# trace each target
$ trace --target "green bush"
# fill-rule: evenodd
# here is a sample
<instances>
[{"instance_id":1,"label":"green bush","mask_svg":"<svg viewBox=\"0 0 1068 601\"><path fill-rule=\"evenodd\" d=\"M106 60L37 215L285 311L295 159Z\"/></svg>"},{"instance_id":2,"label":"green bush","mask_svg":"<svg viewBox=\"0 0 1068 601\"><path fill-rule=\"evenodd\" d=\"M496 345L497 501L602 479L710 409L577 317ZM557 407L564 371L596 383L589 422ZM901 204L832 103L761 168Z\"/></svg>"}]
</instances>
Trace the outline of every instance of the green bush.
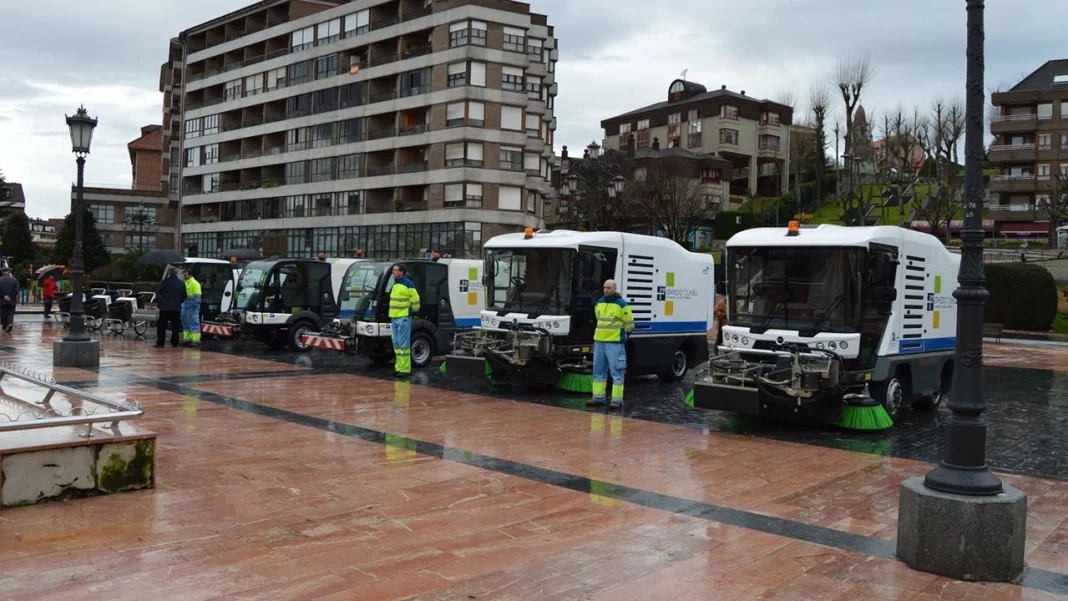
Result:
<instances>
[{"instance_id":1,"label":"green bush","mask_svg":"<svg viewBox=\"0 0 1068 601\"><path fill-rule=\"evenodd\" d=\"M1047 331L1056 316L1058 301L1058 291L1052 274L1041 266L1024 263L986 265L986 287L991 294L985 306L984 321L988 323L1002 323L1005 328L1032 331Z\"/></svg>"}]
</instances>

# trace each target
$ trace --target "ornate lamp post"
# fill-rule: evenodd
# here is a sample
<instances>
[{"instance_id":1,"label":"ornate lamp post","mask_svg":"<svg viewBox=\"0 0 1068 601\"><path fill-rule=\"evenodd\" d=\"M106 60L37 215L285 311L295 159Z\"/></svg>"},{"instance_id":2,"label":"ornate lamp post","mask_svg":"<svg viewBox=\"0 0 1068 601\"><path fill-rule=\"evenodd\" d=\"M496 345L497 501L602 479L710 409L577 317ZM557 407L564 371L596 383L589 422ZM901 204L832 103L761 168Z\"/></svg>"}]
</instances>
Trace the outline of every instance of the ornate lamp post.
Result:
<instances>
[{"instance_id":1,"label":"ornate lamp post","mask_svg":"<svg viewBox=\"0 0 1068 601\"><path fill-rule=\"evenodd\" d=\"M982 208L983 186L982 169L984 117L984 0L967 0L967 76L965 162L965 210L959 284L954 294L957 304L957 338L952 391L948 405L952 415L948 421L942 462L923 478L912 478L903 483L900 490L898 530L898 554L910 567L963 580L1012 580L1022 572L1026 525L1026 496L1019 490L1003 485L986 464L986 424L982 415L986 409L982 384L982 332L983 308L989 293L984 287Z\"/></svg>"},{"instance_id":2,"label":"ornate lamp post","mask_svg":"<svg viewBox=\"0 0 1068 601\"><path fill-rule=\"evenodd\" d=\"M144 232L157 232L160 228L159 223L154 213L149 213L145 208L143 199L139 204L137 210L125 210L123 217L122 226L124 230L137 232L138 238L138 246L139 252L143 252Z\"/></svg>"},{"instance_id":3,"label":"ornate lamp post","mask_svg":"<svg viewBox=\"0 0 1068 601\"><path fill-rule=\"evenodd\" d=\"M59 366L82 367L99 365L99 343L88 336L85 330L83 296L83 259L84 175L85 157L89 154L92 136L98 121L90 117L83 105L77 111L75 115L66 117L66 122L69 128L73 152L76 156L77 168L77 179L76 200L74 208L75 234L72 271L72 294L70 328L64 339L54 344L54 365Z\"/></svg>"}]
</instances>

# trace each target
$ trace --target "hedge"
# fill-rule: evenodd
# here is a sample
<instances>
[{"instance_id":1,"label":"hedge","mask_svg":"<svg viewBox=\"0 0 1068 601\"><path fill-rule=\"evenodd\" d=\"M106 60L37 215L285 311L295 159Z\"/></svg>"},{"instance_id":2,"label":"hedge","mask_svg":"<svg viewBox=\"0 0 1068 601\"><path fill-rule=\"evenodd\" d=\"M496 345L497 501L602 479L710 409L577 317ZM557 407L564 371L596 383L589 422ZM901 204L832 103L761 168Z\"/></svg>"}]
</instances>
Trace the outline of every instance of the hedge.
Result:
<instances>
[{"instance_id":1,"label":"hedge","mask_svg":"<svg viewBox=\"0 0 1068 601\"><path fill-rule=\"evenodd\" d=\"M1032 331L1048 331L1056 315L1058 304L1058 291L1052 274L1041 266L1024 263L986 265L986 287L991 294L985 306L984 322L1003 324L1005 328Z\"/></svg>"}]
</instances>

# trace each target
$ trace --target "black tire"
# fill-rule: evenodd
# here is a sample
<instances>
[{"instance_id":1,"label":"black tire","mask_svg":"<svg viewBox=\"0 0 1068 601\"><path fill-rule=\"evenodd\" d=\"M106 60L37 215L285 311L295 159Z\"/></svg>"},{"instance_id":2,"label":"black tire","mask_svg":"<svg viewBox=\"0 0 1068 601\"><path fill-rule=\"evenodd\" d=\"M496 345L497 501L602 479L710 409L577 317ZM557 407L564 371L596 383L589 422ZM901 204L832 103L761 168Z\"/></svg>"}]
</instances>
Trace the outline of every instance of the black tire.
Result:
<instances>
[{"instance_id":1,"label":"black tire","mask_svg":"<svg viewBox=\"0 0 1068 601\"><path fill-rule=\"evenodd\" d=\"M134 331L137 336L143 336L147 331L149 324L145 321L139 321L134 323L133 328Z\"/></svg>"},{"instance_id":2,"label":"black tire","mask_svg":"<svg viewBox=\"0 0 1068 601\"><path fill-rule=\"evenodd\" d=\"M952 382L952 362L948 362L943 368L940 378L940 384L939 388L934 394L928 395L916 402L913 406L918 410L931 411L935 411L945 402L951 392Z\"/></svg>"},{"instance_id":3,"label":"black tire","mask_svg":"<svg viewBox=\"0 0 1068 601\"><path fill-rule=\"evenodd\" d=\"M671 364L661 372L657 374L659 379L664 382L674 382L684 378L689 368L689 355L683 347L679 347L674 353Z\"/></svg>"},{"instance_id":4,"label":"black tire","mask_svg":"<svg viewBox=\"0 0 1068 601\"><path fill-rule=\"evenodd\" d=\"M312 333L317 331L316 325L308 321L298 321L289 328L287 343L291 351L300 352L308 352L311 347L301 342L301 336L306 333Z\"/></svg>"},{"instance_id":5,"label":"black tire","mask_svg":"<svg viewBox=\"0 0 1068 601\"><path fill-rule=\"evenodd\" d=\"M882 404L888 415L895 421L901 414L908 397L907 383L896 374L884 382L878 384L873 392L873 397Z\"/></svg>"},{"instance_id":6,"label":"black tire","mask_svg":"<svg viewBox=\"0 0 1068 601\"><path fill-rule=\"evenodd\" d=\"M422 369L429 365L436 354L436 348L433 340L427 332L420 331L412 335L410 348L411 350L411 359L413 367Z\"/></svg>"}]
</instances>

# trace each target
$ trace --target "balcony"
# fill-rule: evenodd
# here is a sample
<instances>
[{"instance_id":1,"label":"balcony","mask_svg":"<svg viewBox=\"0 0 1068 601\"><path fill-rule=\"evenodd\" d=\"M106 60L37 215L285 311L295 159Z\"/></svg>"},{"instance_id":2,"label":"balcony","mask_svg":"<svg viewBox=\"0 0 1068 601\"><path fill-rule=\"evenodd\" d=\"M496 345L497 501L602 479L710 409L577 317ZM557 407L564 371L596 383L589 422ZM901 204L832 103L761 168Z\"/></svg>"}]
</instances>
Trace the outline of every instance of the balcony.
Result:
<instances>
[{"instance_id":1,"label":"balcony","mask_svg":"<svg viewBox=\"0 0 1068 601\"><path fill-rule=\"evenodd\" d=\"M992 117L991 126L991 133L996 134L1021 133L1027 133L1035 131L1037 127L1037 115L1033 114L1019 114L1015 115L1000 115Z\"/></svg>"},{"instance_id":2,"label":"balcony","mask_svg":"<svg viewBox=\"0 0 1068 601\"><path fill-rule=\"evenodd\" d=\"M989 206L990 217L999 222L1022 222L1045 221L1049 220L1048 212L1033 204L1003 204Z\"/></svg>"},{"instance_id":3,"label":"balcony","mask_svg":"<svg viewBox=\"0 0 1068 601\"><path fill-rule=\"evenodd\" d=\"M1028 143L1024 144L1011 144L995 145L990 147L990 157L992 162L997 163L1027 162L1036 160L1036 149L1034 143Z\"/></svg>"},{"instance_id":4,"label":"balcony","mask_svg":"<svg viewBox=\"0 0 1068 601\"><path fill-rule=\"evenodd\" d=\"M1034 174L1020 174L1018 175L999 175L991 178L989 188L990 192L1003 193L1020 193L1035 192L1036 180Z\"/></svg>"}]
</instances>

